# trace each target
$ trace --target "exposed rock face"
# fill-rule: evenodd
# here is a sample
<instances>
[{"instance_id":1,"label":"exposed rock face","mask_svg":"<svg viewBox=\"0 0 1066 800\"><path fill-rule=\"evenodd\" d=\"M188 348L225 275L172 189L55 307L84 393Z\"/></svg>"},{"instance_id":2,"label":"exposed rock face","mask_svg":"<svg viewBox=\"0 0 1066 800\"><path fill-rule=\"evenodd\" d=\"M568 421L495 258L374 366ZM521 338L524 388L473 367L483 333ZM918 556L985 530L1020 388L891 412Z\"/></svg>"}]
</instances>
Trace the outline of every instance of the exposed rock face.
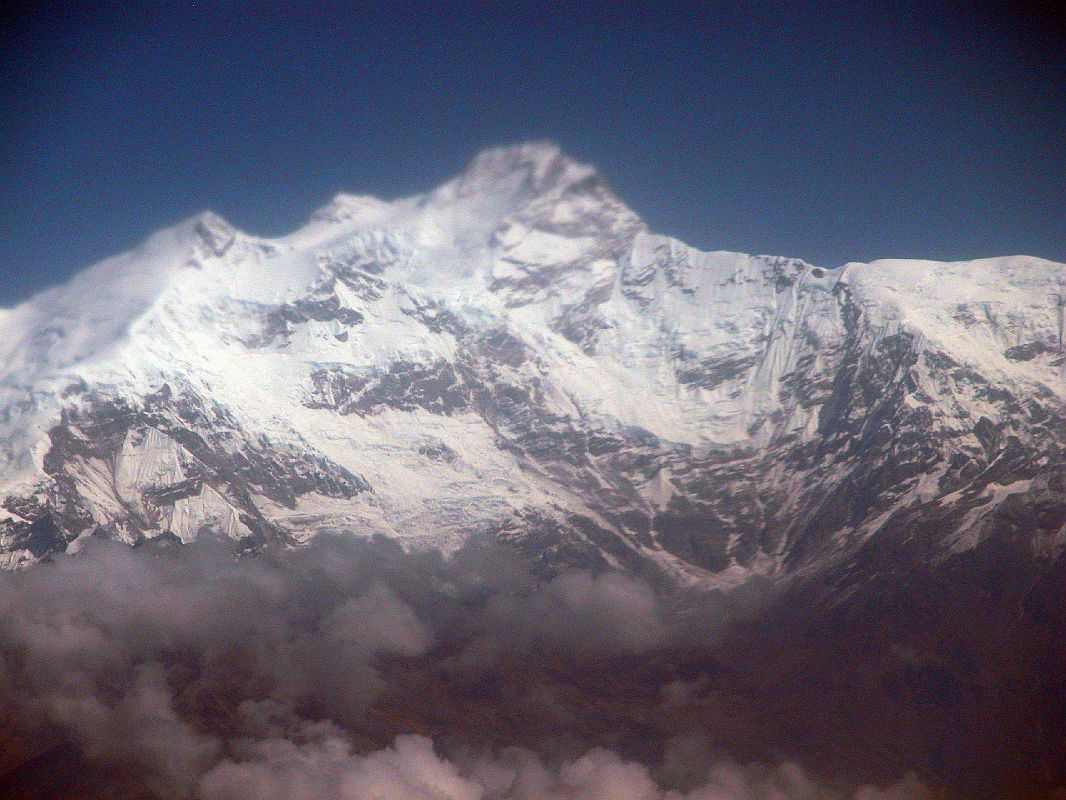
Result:
<instances>
[{"instance_id":1,"label":"exposed rock face","mask_svg":"<svg viewBox=\"0 0 1066 800\"><path fill-rule=\"evenodd\" d=\"M255 545L301 541L321 530L379 533L449 549L472 533L493 532L548 562L618 565L701 585L733 585L753 574L809 580L838 597L883 569L879 554L905 545L933 565L1008 540L1029 554L1037 572L1059 559L1066 536L1066 393L1057 291L1064 267L1024 256L956 264L890 261L823 269L795 259L702 252L648 232L596 174L545 144L485 152L458 178L430 194L392 203L341 195L294 235L271 242L249 237L209 213L157 235L135 252L105 262L0 317L0 421L3 510L0 545L6 567L33 562L89 534L137 542L165 535L186 541L211 531Z\"/></svg>"}]
</instances>

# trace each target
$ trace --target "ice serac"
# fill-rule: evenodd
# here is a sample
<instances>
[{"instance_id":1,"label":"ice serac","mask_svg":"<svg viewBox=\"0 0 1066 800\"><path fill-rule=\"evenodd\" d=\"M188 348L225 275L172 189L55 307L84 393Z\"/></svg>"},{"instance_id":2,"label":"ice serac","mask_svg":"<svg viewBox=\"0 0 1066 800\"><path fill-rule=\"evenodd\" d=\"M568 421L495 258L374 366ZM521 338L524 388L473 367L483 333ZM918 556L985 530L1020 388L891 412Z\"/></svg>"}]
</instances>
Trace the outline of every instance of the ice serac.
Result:
<instances>
[{"instance_id":1,"label":"ice serac","mask_svg":"<svg viewBox=\"0 0 1066 800\"><path fill-rule=\"evenodd\" d=\"M392 202L341 194L292 235L271 240L243 234L210 212L155 235L134 252L103 262L0 316L0 557L7 568L28 564L95 534L130 542L223 534L253 547L297 544L323 531L391 535L410 545L452 549L472 535L487 534L516 544L547 564L612 564L698 585L732 586L754 575L812 578L841 593L864 575L885 572L883 553L901 550L932 564L988 552L1038 573L1060 557L1066 537L1066 391L1063 372L1063 266L1035 258L1012 257L955 263L884 261L826 269L788 258L701 251L650 232L593 168L577 163L549 144L537 143L482 152L459 177L427 194Z\"/></svg>"}]
</instances>

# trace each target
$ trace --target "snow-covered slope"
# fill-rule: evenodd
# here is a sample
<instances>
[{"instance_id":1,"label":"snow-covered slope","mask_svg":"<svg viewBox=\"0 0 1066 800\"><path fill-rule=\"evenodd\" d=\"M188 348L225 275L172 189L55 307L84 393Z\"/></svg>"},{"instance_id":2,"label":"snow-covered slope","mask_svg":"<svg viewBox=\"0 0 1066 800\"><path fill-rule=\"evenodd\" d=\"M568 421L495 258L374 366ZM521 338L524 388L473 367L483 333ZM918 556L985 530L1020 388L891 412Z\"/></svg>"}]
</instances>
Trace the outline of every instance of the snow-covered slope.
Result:
<instances>
[{"instance_id":1,"label":"snow-covered slope","mask_svg":"<svg viewBox=\"0 0 1066 800\"><path fill-rule=\"evenodd\" d=\"M89 268L67 284L0 313L0 550L6 567L31 562L94 534L138 541L219 532L252 545L301 542L321 531L379 533L448 550L477 532L509 539L546 561L611 564L647 569L702 584L732 584L754 573L782 575L846 564L883 537L910 537L925 529L931 558L949 557L1024 523L1048 556L1062 549L1066 521L1062 265L1023 256L957 263L882 261L827 270L793 259L697 250L649 231L590 167L575 163L548 144L485 151L457 178L431 193L394 202L340 194L291 236L270 240L246 235L209 212L151 237L140 249Z\"/></svg>"}]
</instances>

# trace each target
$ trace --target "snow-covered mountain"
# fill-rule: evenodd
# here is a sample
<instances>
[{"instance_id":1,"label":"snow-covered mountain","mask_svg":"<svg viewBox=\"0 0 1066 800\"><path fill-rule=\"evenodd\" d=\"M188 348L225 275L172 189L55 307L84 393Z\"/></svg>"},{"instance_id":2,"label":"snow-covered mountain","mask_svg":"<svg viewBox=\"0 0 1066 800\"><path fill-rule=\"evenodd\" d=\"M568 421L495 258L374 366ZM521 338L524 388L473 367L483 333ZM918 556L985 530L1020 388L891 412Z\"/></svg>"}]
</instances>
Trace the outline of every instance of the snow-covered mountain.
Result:
<instances>
[{"instance_id":1,"label":"snow-covered mountain","mask_svg":"<svg viewBox=\"0 0 1066 800\"><path fill-rule=\"evenodd\" d=\"M905 544L933 564L1007 540L1048 564L1066 543L1066 380L1063 342L1066 267L1040 259L1017 256L955 263L891 260L826 269L788 258L699 251L648 230L590 167L576 163L548 144L533 144L485 151L457 178L428 194L392 202L341 194L292 235L277 239L250 237L209 212L156 234L136 250L100 263L0 316L0 557L9 569L76 546L81 537L99 535L130 542L218 532L249 544L302 542L322 531L391 535L412 545L452 549L472 534L491 533L548 562L619 565L702 585L732 585L752 575L821 575L833 585L880 570L877 553Z\"/></svg>"}]
</instances>

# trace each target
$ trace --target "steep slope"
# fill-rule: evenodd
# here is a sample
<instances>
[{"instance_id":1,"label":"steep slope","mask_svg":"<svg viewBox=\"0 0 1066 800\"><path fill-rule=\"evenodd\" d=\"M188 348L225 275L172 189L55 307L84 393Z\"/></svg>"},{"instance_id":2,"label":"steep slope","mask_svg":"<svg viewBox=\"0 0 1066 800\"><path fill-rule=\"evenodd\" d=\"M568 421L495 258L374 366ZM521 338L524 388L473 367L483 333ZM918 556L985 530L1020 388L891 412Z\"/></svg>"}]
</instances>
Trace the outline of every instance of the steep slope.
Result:
<instances>
[{"instance_id":1,"label":"steep slope","mask_svg":"<svg viewBox=\"0 0 1066 800\"><path fill-rule=\"evenodd\" d=\"M616 564L702 585L729 586L754 575L822 575L843 596L887 544L911 543L924 561L940 562L1008 538L1046 567L1066 542L1066 384L1063 363L1063 266L1025 256L956 263L881 261L826 270L794 259L700 251L650 232L593 171L545 144L483 152L459 178L428 194L391 203L341 194L297 232L275 241L251 237L208 213L156 235L132 253L102 263L0 317L0 453L3 564L14 568L98 534L129 542L220 533L250 545L301 542L319 532L384 533L417 546L453 548L473 533L487 533L514 542L547 563Z\"/></svg>"}]
</instances>

